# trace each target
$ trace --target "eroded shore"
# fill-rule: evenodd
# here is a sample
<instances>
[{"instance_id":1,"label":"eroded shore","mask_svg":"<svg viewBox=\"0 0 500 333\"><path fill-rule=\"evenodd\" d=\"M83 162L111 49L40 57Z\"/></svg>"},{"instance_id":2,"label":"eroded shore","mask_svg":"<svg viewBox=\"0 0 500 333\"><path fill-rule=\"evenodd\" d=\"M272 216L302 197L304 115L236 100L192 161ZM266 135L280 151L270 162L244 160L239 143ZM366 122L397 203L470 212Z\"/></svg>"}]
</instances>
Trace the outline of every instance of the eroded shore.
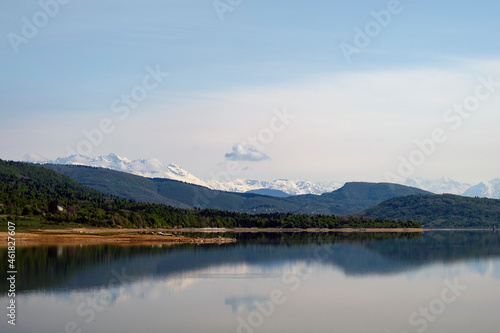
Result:
<instances>
[{"instance_id":1,"label":"eroded shore","mask_svg":"<svg viewBox=\"0 0 500 333\"><path fill-rule=\"evenodd\" d=\"M190 237L179 234L184 232L191 233L201 232L208 233L222 233L233 232L235 233L278 232L288 233L293 232L315 233L332 232L422 232L426 229L414 228L353 228L331 229L312 228L308 229L256 228L194 228L172 229L116 229L94 228L75 228L73 229L62 229L55 230L51 229L20 231L16 232L14 239L17 246L56 245L92 245L103 244L126 245L147 245L158 244L169 245L190 243L195 244L220 244L233 243L237 241L235 238L223 237L204 238ZM6 246L8 236L7 232L0 232L0 239L4 240L0 244Z\"/></svg>"},{"instance_id":2,"label":"eroded shore","mask_svg":"<svg viewBox=\"0 0 500 333\"><path fill-rule=\"evenodd\" d=\"M217 244L234 243L237 239L224 237L208 238L198 238L188 237L181 235L175 235L163 229L96 229L78 228L76 229L52 230L38 230L22 231L16 232L14 237L16 246L56 245L95 245L102 244L125 245L150 245L159 244L168 245L192 243L193 244ZM7 232L0 232L1 244L6 246L8 236Z\"/></svg>"}]
</instances>

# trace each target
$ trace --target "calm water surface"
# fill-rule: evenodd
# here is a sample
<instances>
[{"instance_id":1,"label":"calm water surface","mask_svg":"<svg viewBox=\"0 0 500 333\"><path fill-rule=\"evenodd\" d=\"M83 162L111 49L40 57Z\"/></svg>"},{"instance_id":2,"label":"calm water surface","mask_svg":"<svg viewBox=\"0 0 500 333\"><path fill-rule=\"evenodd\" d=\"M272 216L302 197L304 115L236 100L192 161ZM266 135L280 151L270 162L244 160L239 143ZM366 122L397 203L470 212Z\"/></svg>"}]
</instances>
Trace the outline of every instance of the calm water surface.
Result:
<instances>
[{"instance_id":1,"label":"calm water surface","mask_svg":"<svg viewBox=\"0 0 500 333\"><path fill-rule=\"evenodd\" d=\"M17 315L16 326L7 325L7 284L2 282L0 302L3 317L0 321L0 332L142 332L146 333L163 332L340 332L351 333L388 332L487 333L498 332L500 325L500 234L490 232L433 232L421 234L237 234L237 244L216 246L121 247L105 246L52 247L18 248ZM0 280L6 280L6 249L0 249Z\"/></svg>"}]
</instances>

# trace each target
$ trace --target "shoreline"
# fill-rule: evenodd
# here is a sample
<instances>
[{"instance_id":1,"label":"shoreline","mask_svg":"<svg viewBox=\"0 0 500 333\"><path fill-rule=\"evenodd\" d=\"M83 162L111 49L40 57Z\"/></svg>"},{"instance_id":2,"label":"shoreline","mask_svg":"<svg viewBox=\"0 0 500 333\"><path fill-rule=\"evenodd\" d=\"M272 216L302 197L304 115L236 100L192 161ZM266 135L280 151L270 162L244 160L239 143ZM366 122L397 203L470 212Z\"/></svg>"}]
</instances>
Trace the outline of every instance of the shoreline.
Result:
<instances>
[{"instance_id":1,"label":"shoreline","mask_svg":"<svg viewBox=\"0 0 500 333\"><path fill-rule=\"evenodd\" d=\"M236 239L224 237L212 238L196 238L180 235L176 235L166 232L166 229L130 229L77 228L73 229L36 229L16 232L14 237L16 246L40 246L44 245L48 246L53 245L63 246L86 245L115 245L128 246L151 245L204 244L224 244L236 242ZM7 246L7 239L9 236L7 232L0 232L0 238L4 241L0 242L0 246Z\"/></svg>"},{"instance_id":2,"label":"shoreline","mask_svg":"<svg viewBox=\"0 0 500 333\"><path fill-rule=\"evenodd\" d=\"M261 232L274 233L292 233L296 232L311 233L341 232L345 233L364 232L368 233L375 232L423 232L427 229L413 228L348 228L334 229L312 228L307 229L259 228L200 228L164 229L166 228L128 229L88 228L74 228L70 229L38 229L17 231L14 237L16 246L25 246L58 245L62 246L79 245L98 245L102 244L111 245L165 245L188 244L226 244L238 241L234 238L223 237L205 238L198 238L185 236L178 233L257 233ZM0 232L0 239L5 240L0 243L0 246L7 246L8 232Z\"/></svg>"},{"instance_id":3,"label":"shoreline","mask_svg":"<svg viewBox=\"0 0 500 333\"><path fill-rule=\"evenodd\" d=\"M297 228L183 228L181 229L161 229L170 232L183 232L194 233L198 232L203 233L221 233L225 232L244 233L271 232L276 233L276 232L287 233L297 232L312 233L340 232L344 232L348 233L353 232L364 232L368 233L375 232L421 232L428 231L428 229L418 228L340 228L336 229L320 228L309 228L305 229Z\"/></svg>"},{"instance_id":4,"label":"shoreline","mask_svg":"<svg viewBox=\"0 0 500 333\"><path fill-rule=\"evenodd\" d=\"M202 238L185 236L181 233L205 233L209 234L224 233L333 233L397 233L437 231L472 231L477 230L486 231L490 229L435 229L413 228L341 228L337 229L317 228L300 229L296 228L176 228L115 229L105 228L82 228L58 229L36 229L17 231L14 237L16 246L44 246L107 245L134 246L146 245L209 244L228 244L238 242L236 238L222 237ZM7 247L8 232L0 232L0 247Z\"/></svg>"},{"instance_id":5,"label":"shoreline","mask_svg":"<svg viewBox=\"0 0 500 333\"><path fill-rule=\"evenodd\" d=\"M207 244L225 244L237 242L237 238L221 237L203 238L185 236L181 233L205 233L210 234L225 233L336 233L409 233L435 231L490 231L490 229L435 229L413 228L341 228L337 229L317 228L302 229L298 228L176 228L115 229L105 228L88 228L81 227L66 229L36 229L16 231L14 238L16 246L45 246L58 245L63 246L86 245L120 245L125 246L148 245ZM9 234L5 232L0 232L0 247L6 247Z\"/></svg>"}]
</instances>

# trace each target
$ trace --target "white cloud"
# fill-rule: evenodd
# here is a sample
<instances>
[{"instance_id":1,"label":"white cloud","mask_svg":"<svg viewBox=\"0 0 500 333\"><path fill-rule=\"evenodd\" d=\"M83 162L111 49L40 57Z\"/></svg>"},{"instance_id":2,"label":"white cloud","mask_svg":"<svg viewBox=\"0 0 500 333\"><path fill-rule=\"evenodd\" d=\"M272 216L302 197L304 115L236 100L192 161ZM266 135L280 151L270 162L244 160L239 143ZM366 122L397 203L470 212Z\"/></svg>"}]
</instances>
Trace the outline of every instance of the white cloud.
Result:
<instances>
[{"instance_id":1,"label":"white cloud","mask_svg":"<svg viewBox=\"0 0 500 333\"><path fill-rule=\"evenodd\" d=\"M260 161L269 159L269 156L263 153L252 147L245 146L241 144L234 144L232 150L232 152L225 154L226 159L237 161Z\"/></svg>"}]
</instances>

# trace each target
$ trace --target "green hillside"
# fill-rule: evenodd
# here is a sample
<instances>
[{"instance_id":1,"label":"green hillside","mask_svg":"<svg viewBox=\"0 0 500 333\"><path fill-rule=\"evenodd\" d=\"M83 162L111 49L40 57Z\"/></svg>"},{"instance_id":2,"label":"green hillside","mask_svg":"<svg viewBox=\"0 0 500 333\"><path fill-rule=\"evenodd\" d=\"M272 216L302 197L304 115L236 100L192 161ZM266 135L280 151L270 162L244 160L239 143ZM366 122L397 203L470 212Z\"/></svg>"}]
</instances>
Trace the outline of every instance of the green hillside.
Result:
<instances>
[{"instance_id":1,"label":"green hillside","mask_svg":"<svg viewBox=\"0 0 500 333\"><path fill-rule=\"evenodd\" d=\"M301 212L315 214L351 214L375 205L390 198L419 194L432 194L429 192L416 188L396 184L386 183L348 182L341 188L335 191L318 196L314 195L304 195L287 198L290 201L298 205Z\"/></svg>"},{"instance_id":2,"label":"green hillside","mask_svg":"<svg viewBox=\"0 0 500 333\"><path fill-rule=\"evenodd\" d=\"M34 219L59 225L69 223L76 223L95 226L114 227L215 227L284 227L309 228L316 227L329 228L352 227L420 227L418 222L402 222L377 219L350 217L340 217L333 215L319 215L313 216L302 214L250 214L210 209L184 209L153 203L143 203L131 201L94 190L77 183L67 176L41 166L0 160L0 215L3 221L21 219ZM98 173L109 177L106 184L124 185L118 175L101 169ZM166 186L172 182L162 182L158 187L160 193L179 190ZM250 198L254 203L267 197L248 194L235 197ZM137 178L135 184L148 189L150 183ZM188 192L184 199L192 199ZM131 188L129 194L134 192L138 188ZM79 168L79 170L92 170L92 168ZM149 187L150 193L154 193L153 188ZM171 184L179 185L183 183L175 182ZM217 200L223 201L222 195Z\"/></svg>"},{"instance_id":3,"label":"green hillside","mask_svg":"<svg viewBox=\"0 0 500 333\"><path fill-rule=\"evenodd\" d=\"M150 179L112 170L79 166L57 165L44 165L44 167L63 173L81 184L100 191L136 201L145 202L161 203L183 208L191 207L216 209L250 213L290 213L334 215L349 215L393 197L417 194L429 194L430 192L402 185L383 183L372 183L354 182L345 184L341 189L320 195L304 195L279 198L253 193L235 193L212 190L208 188L200 186L167 179Z\"/></svg>"},{"instance_id":4,"label":"green hillside","mask_svg":"<svg viewBox=\"0 0 500 333\"><path fill-rule=\"evenodd\" d=\"M297 212L299 207L292 203L279 198L248 193L235 193L212 190L208 188L196 185L168 179L156 178L152 179L112 170L82 166L54 165L43 165L43 167L63 173L83 185L105 193L140 202L156 203L169 205L181 208L203 208L252 213L266 213Z\"/></svg>"},{"instance_id":5,"label":"green hillside","mask_svg":"<svg viewBox=\"0 0 500 333\"><path fill-rule=\"evenodd\" d=\"M151 179L130 174L107 169L84 166L48 165L41 165L45 168L53 170L63 174L78 182L80 184L98 191L123 198L140 202L148 202L169 205L181 208L187 208L192 207L176 200L173 200L158 193L159 189L155 181Z\"/></svg>"},{"instance_id":6,"label":"green hillside","mask_svg":"<svg viewBox=\"0 0 500 333\"><path fill-rule=\"evenodd\" d=\"M243 212L255 214L256 213L281 213L296 212L297 208L294 204L280 198L248 193L236 193L212 190L208 188L200 186L167 179L158 179L152 179L158 185L158 194L163 196L180 202L191 207L205 208Z\"/></svg>"},{"instance_id":7,"label":"green hillside","mask_svg":"<svg viewBox=\"0 0 500 333\"><path fill-rule=\"evenodd\" d=\"M96 191L85 187L68 177L50 170L24 163L6 161L0 160L0 214L13 215L32 215L34 216L43 215L47 216L58 211L57 205L69 207L77 203L92 203L96 201L104 201L110 197Z\"/></svg>"},{"instance_id":8,"label":"green hillside","mask_svg":"<svg viewBox=\"0 0 500 333\"><path fill-rule=\"evenodd\" d=\"M362 215L372 217L392 219L409 219L419 221L427 228L490 228L500 225L500 200L481 198L474 198L448 194L441 195L417 195L395 198L388 200L366 210L362 211Z\"/></svg>"}]
</instances>

